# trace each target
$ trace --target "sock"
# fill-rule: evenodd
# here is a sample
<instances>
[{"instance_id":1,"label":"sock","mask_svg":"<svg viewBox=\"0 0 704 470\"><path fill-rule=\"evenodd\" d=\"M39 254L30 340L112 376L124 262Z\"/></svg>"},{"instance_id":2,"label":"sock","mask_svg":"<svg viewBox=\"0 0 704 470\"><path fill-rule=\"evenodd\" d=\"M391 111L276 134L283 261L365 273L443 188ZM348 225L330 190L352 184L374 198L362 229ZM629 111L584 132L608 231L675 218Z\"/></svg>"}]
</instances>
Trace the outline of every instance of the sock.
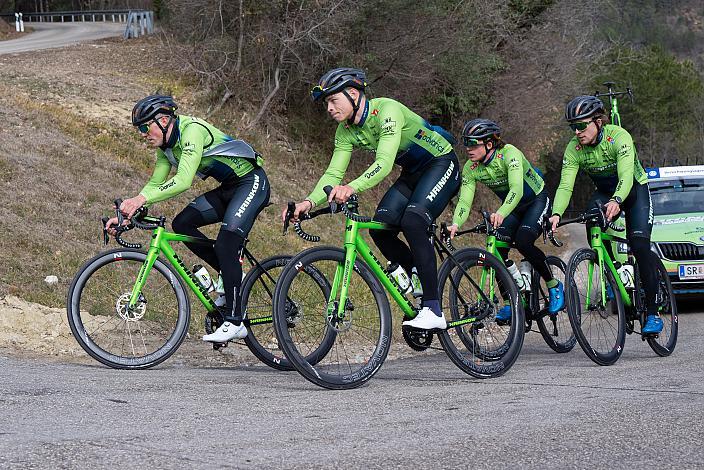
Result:
<instances>
[{"instance_id":1,"label":"sock","mask_svg":"<svg viewBox=\"0 0 704 470\"><path fill-rule=\"evenodd\" d=\"M423 300L422 303L421 308L426 307L430 309L436 316L441 317L442 313L440 308L440 304L438 300Z\"/></svg>"}]
</instances>

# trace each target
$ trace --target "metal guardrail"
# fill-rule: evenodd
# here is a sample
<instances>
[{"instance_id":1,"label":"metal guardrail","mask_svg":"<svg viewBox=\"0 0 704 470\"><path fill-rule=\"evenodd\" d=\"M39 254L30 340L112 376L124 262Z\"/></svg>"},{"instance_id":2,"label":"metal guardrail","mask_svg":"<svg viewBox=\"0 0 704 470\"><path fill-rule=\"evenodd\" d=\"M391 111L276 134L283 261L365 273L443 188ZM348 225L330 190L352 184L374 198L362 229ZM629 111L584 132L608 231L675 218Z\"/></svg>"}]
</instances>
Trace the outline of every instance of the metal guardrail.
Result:
<instances>
[{"instance_id":1,"label":"metal guardrail","mask_svg":"<svg viewBox=\"0 0 704 470\"><path fill-rule=\"evenodd\" d=\"M103 10L99 11L69 11L47 12L34 12L21 14L25 22L58 22L62 23L69 22L113 22L126 23L126 27L123 35L124 39L134 38L148 34L152 34L154 30L154 12L145 10ZM0 18L8 18L10 24L16 16L15 12L10 14L0 14Z\"/></svg>"},{"instance_id":2,"label":"metal guardrail","mask_svg":"<svg viewBox=\"0 0 704 470\"><path fill-rule=\"evenodd\" d=\"M133 10L93 10L89 11L66 11L44 12L37 12L23 13L24 22L84 22L88 21L95 22L97 21L126 22L129 15ZM11 19L15 17L13 12L8 14L0 14L0 17L5 17Z\"/></svg>"}]
</instances>

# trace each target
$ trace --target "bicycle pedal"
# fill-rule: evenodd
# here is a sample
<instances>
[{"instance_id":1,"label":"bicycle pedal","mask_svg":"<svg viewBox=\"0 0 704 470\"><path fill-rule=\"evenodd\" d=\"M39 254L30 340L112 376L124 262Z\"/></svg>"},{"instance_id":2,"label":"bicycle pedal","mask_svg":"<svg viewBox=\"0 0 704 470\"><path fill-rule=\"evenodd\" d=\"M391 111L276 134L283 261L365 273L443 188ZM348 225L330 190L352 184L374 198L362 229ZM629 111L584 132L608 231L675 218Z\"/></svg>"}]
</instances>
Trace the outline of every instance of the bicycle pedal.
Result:
<instances>
[{"instance_id":1,"label":"bicycle pedal","mask_svg":"<svg viewBox=\"0 0 704 470\"><path fill-rule=\"evenodd\" d=\"M219 349L227 347L228 343L212 343L212 345L213 349L217 351Z\"/></svg>"}]
</instances>

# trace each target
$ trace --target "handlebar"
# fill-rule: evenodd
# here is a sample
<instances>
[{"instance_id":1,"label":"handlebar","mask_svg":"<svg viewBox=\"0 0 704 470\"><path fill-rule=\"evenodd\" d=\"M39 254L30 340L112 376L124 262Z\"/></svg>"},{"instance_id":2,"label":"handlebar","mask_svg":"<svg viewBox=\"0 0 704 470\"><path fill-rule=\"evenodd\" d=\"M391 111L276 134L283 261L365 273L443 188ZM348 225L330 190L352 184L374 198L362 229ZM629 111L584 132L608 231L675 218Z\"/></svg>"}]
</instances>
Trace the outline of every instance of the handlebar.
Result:
<instances>
[{"instance_id":1,"label":"handlebar","mask_svg":"<svg viewBox=\"0 0 704 470\"><path fill-rule=\"evenodd\" d=\"M603 232L610 228L617 232L621 232L625 231L625 228L616 226L613 222L619 218L620 213L615 216L612 221L607 221L605 213L605 207L601 202L597 201L594 207L586 211L579 216L572 219L562 220L558 223L558 227L574 223L578 223L595 222Z\"/></svg>"},{"instance_id":2,"label":"handlebar","mask_svg":"<svg viewBox=\"0 0 704 470\"><path fill-rule=\"evenodd\" d=\"M125 224L125 219L120 210L122 200L118 198L114 200L115 211L118 220L118 224L115 228L116 232L115 239L118 244L124 247L134 249L141 249L143 244L127 242L121 238L122 234L134 228L138 228L144 230L152 230L165 225L165 216L158 217L148 216L148 209L144 206L140 207L129 219L129 223ZM103 240L106 246L109 241L109 235L105 227L109 219L106 217L101 218L103 234Z\"/></svg>"}]
</instances>

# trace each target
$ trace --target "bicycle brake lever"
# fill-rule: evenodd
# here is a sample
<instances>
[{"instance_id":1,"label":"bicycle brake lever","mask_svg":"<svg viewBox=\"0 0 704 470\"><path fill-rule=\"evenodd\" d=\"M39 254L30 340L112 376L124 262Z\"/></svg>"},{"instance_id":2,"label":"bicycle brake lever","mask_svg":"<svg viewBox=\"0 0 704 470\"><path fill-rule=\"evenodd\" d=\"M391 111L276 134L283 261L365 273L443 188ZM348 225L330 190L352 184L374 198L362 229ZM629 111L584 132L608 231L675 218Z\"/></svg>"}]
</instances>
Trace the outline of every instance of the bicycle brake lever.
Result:
<instances>
[{"instance_id":1,"label":"bicycle brake lever","mask_svg":"<svg viewBox=\"0 0 704 470\"><path fill-rule=\"evenodd\" d=\"M283 234L281 235L286 235L289 227L290 219L292 218L295 211L295 202L291 201L288 202L287 210L283 224Z\"/></svg>"},{"instance_id":2,"label":"bicycle brake lever","mask_svg":"<svg viewBox=\"0 0 704 470\"><path fill-rule=\"evenodd\" d=\"M102 224L102 229L104 245L107 246L109 242L109 235L106 228L106 225L109 219L108 217L103 217L101 218Z\"/></svg>"}]
</instances>

